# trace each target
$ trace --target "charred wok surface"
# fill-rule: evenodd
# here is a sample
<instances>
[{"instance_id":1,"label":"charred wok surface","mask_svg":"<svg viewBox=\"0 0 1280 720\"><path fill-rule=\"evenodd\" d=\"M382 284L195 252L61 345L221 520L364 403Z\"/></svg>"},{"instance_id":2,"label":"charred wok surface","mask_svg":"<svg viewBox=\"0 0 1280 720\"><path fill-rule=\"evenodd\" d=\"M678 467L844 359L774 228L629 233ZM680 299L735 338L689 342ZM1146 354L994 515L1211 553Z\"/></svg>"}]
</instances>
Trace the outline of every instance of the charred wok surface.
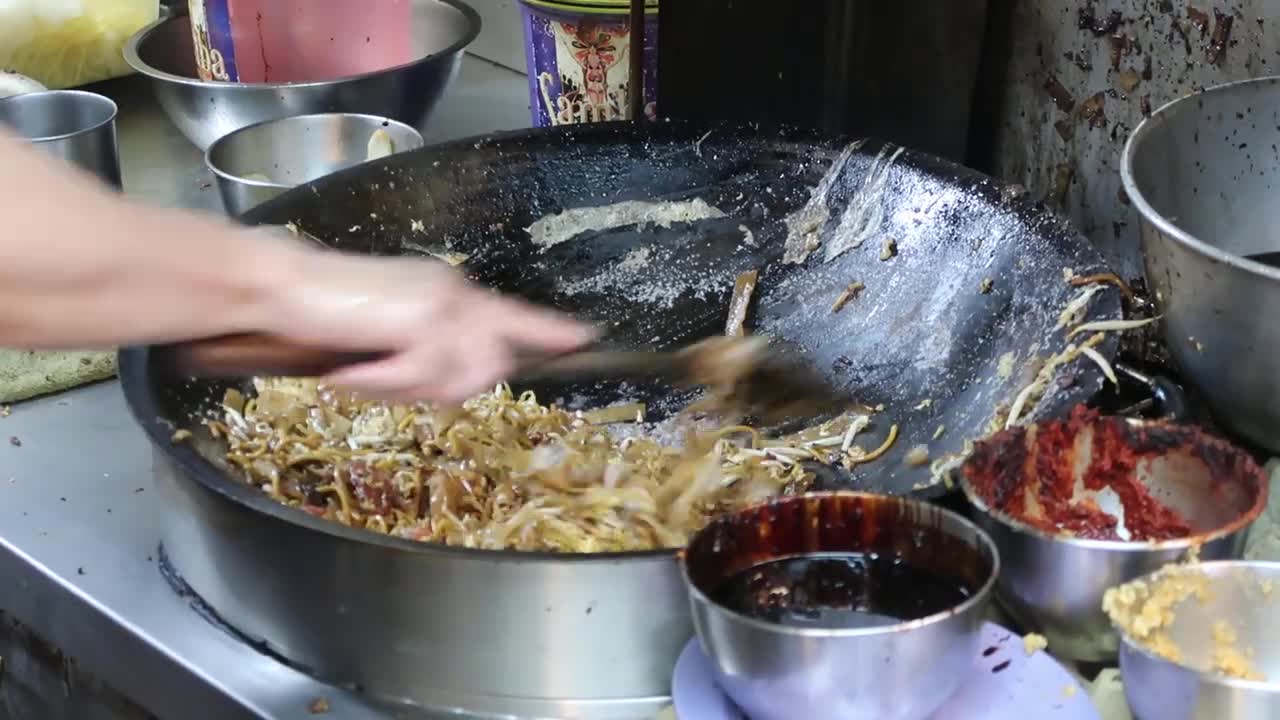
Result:
<instances>
[{"instance_id":1,"label":"charred wok surface","mask_svg":"<svg viewBox=\"0 0 1280 720\"><path fill-rule=\"evenodd\" d=\"M637 126L618 124L521 132L455 143L386 158L297 189L249 213L248 223L292 223L339 249L378 254L422 254L427 247L467 256L461 269L477 281L584 317L603 326L615 347L672 349L724 331L736 277L758 272L744 331L785 341L846 394L877 410L863 443L878 448L894 429L899 435L878 461L821 474L818 485L904 493L930 485L930 465L905 462L923 446L931 460L953 457L992 426L1048 357L1063 353L1070 341L1057 316L1079 291L1063 279L1106 272L1099 254L1069 224L987 177L921 154L800 133L747 127L711 128L671 122ZM533 244L527 227L567 209L635 202L695 200L719 211L692 222L626 224L582 231L550 247ZM572 409L601 407L620 402L645 402L650 418L676 412L695 399L694 393L660 385L600 384L532 387L540 399ZM227 386L213 382L165 384L150 378L147 399L172 425L187 426L219 402ZM1057 415L1096 392L1103 379L1089 359L1075 359L1059 368L1043 397L1021 414L1030 420ZM782 261L790 218L817 205L816 247L801 264ZM1120 291L1109 287L1097 293L1085 310L1083 322L1120 317ZM837 313L832 306L855 280L863 286ZM1113 335L1095 348L1107 357L1116 349ZM125 355L147 373L145 352ZM197 441L205 456L216 457L214 446ZM881 259L888 241L897 253ZM839 250L829 262L826 245Z\"/></svg>"}]
</instances>

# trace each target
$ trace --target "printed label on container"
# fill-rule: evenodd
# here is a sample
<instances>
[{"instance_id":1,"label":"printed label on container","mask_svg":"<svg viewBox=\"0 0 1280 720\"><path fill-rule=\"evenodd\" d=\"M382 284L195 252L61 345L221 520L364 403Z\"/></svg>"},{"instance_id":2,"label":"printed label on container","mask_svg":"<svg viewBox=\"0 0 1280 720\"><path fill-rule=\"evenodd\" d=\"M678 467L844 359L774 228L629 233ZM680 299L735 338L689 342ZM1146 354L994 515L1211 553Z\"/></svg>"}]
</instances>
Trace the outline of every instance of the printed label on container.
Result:
<instances>
[{"instance_id":1,"label":"printed label on container","mask_svg":"<svg viewBox=\"0 0 1280 720\"><path fill-rule=\"evenodd\" d=\"M189 15L195 50L197 68L200 78L207 81L211 80L235 82L239 81L231 32L228 0L189 0Z\"/></svg>"},{"instance_id":2,"label":"printed label on container","mask_svg":"<svg viewBox=\"0 0 1280 720\"><path fill-rule=\"evenodd\" d=\"M525 4L527 55L535 124L540 126L598 122L625 119L629 116L629 66L631 52L640 49L632 47L628 21L618 16L571 17L537 11ZM646 20L643 74L644 112L651 119L655 118L657 33L656 17L650 16Z\"/></svg>"}]
</instances>

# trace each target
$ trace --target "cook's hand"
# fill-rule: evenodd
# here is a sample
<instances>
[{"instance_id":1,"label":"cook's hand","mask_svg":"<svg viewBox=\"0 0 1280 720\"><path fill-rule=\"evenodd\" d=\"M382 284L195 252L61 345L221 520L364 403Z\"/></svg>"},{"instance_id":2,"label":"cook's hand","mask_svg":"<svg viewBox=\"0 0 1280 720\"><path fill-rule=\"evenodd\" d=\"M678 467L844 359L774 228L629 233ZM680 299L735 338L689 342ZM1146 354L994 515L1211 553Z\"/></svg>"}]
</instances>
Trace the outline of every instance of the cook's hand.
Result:
<instances>
[{"instance_id":1,"label":"cook's hand","mask_svg":"<svg viewBox=\"0 0 1280 720\"><path fill-rule=\"evenodd\" d=\"M594 337L592 330L557 314L498 294L471 283L441 262L419 258L382 258L323 252L302 252L290 287L280 287L282 313L268 330L293 340L335 349L390 351L390 357L340 370L326 379L333 384L375 397L455 403L492 387L513 369L515 350L561 352L577 348Z\"/></svg>"}]
</instances>

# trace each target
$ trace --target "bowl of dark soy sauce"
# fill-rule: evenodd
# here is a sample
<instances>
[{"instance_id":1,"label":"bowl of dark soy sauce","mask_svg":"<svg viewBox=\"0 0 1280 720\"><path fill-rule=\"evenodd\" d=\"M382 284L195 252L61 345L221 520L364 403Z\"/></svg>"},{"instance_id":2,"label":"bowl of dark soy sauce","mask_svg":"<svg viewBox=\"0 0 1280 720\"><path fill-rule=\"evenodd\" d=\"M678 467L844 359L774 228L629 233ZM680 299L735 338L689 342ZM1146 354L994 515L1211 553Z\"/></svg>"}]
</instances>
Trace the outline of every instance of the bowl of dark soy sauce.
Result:
<instances>
[{"instance_id":1,"label":"bowl of dark soy sauce","mask_svg":"<svg viewBox=\"0 0 1280 720\"><path fill-rule=\"evenodd\" d=\"M857 492L834 492L783 497L715 519L693 537L681 556L697 635L723 689L752 720L923 720L955 693L978 650L979 633L999 568L997 549L985 532L958 514L923 501Z\"/></svg>"}]
</instances>

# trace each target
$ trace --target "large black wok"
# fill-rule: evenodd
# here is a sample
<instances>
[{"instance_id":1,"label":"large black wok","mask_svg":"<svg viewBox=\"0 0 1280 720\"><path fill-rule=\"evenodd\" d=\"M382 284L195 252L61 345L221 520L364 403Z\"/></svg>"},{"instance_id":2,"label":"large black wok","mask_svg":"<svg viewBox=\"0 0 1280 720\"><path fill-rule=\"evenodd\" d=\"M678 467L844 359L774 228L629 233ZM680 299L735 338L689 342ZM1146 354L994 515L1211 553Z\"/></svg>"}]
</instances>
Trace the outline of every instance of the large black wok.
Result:
<instances>
[{"instance_id":1,"label":"large black wok","mask_svg":"<svg viewBox=\"0 0 1280 720\"><path fill-rule=\"evenodd\" d=\"M442 243L471 256L465 268L476 280L599 321L616 345L669 347L722 332L735 275L759 268L759 290L747 327L794 344L819 369L870 406L885 404L863 446L877 444L894 422L903 430L890 454L851 473L829 472L823 484L909 492L929 477L927 468L904 465L907 449L926 444L932 457L962 449L965 439L981 436L999 404L1011 402L1025 378L1002 376L1000 357L1049 356L1067 345L1057 315L1076 291L1063 281L1064 267L1081 274L1103 270L1100 256L1064 222L984 176L926 156L905 152L887 172L880 223L866 243L825 264L821 247L802 265L782 263L784 218L806 202L847 142L793 132L661 123L555 128L463 141L387 158L298 188L249 213L248 223L298 223L310 233L342 249L383 254L413 253ZM278 504L219 470L216 447L193 419L214 407L224 388L217 382L175 381L144 347L121 352L121 377L130 407L156 446L156 477L170 509L163 520L164 549L185 580L232 627L327 680L356 685L375 695L449 707L537 717L652 717L665 702L673 662L692 632L684 590L672 552L567 556L445 548L339 526ZM540 255L523 228L548 213L623 200L701 198L729 217L663 229L629 227L579 236ZM623 398L648 400L653 411L672 412L688 399L666 388L602 386L541 389L593 406ZM1088 362L1066 365L1033 416L1056 414L1092 395L1101 377ZM871 144L853 154L829 187L830 232L880 150ZM1119 297L1110 289L1093 298L1093 319L1119 317ZM830 310L837 295L856 279L867 289L837 314ZM882 238L897 240L898 256L881 262ZM196 431L192 443L170 443L178 425ZM632 254L646 247L651 261L643 264ZM755 237L747 246L741 225Z\"/></svg>"},{"instance_id":2,"label":"large black wok","mask_svg":"<svg viewBox=\"0 0 1280 720\"><path fill-rule=\"evenodd\" d=\"M243 218L248 224L294 222L314 236L343 250L396 256L445 249L469 255L464 269L477 281L590 319L604 327L611 345L671 348L723 331L735 277L745 270L761 271L747 326L751 332L784 340L860 401L884 409L860 445L874 448L897 423L899 439L881 461L822 476L823 484L904 493L928 481L929 468L904 464L903 454L922 445L933 459L957 451L985 430L999 404L1009 405L1027 378L1021 367L1031 356L1046 357L1065 348L1066 334L1055 327L1060 311L1077 291L1062 280L1066 267L1084 275L1104 270L1101 257L1071 226L986 177L925 155L904 152L887 170L885 187L871 202L883 208L882 220L861 246L825 263L821 246L801 265L782 262L786 215L803 206L848 142L799 132L663 123L566 127L462 141L389 158L319 180L254 209ZM680 200L700 197L727 217L686 223L589 231L548 249L533 246L526 228L541 217L569 208L606 205L625 200ZM648 403L650 419L674 412L693 398L670 387L604 384L535 388L544 399L590 408L630 399ZM145 421L157 415L176 421L215 395L212 382L141 388L128 385ZM882 146L868 143L839 168L826 199L831 213L823 246L850 200L869 195L863 181ZM1069 366L1031 416L1052 415L1088 398L1100 387L1101 375L1087 360ZM1119 317L1118 293L1097 295L1088 310L1090 319ZM835 299L855 280L866 287L838 313L831 310ZM146 362L146 351L129 351L122 358L127 367ZM1000 358L1010 352L1017 361L1014 373L999 373ZM883 261L884 242L893 239L898 255ZM1110 356L1114 342L1099 349Z\"/></svg>"}]
</instances>

